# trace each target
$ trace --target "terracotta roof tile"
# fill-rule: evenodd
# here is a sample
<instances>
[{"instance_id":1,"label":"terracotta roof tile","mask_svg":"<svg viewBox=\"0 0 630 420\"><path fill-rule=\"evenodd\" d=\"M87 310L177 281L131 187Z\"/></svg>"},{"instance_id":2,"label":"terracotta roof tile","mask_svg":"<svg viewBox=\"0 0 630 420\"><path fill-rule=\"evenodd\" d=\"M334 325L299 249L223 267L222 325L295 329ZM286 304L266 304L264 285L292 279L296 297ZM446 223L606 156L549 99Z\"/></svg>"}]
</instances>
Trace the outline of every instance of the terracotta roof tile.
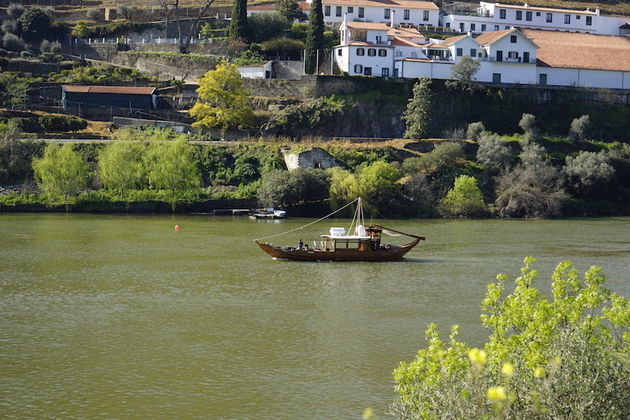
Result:
<instances>
[{"instance_id":1,"label":"terracotta roof tile","mask_svg":"<svg viewBox=\"0 0 630 420\"><path fill-rule=\"evenodd\" d=\"M351 21L347 22L347 27L357 29L376 30L380 30L387 31L390 29L388 24L379 22L358 22Z\"/></svg>"},{"instance_id":2,"label":"terracotta roof tile","mask_svg":"<svg viewBox=\"0 0 630 420\"><path fill-rule=\"evenodd\" d=\"M396 37L391 41L391 45L396 46L406 46L420 48L424 46L404 38L400 38Z\"/></svg>"},{"instance_id":3,"label":"terracotta roof tile","mask_svg":"<svg viewBox=\"0 0 630 420\"><path fill-rule=\"evenodd\" d=\"M413 28L398 28L388 28L388 36L398 37L413 38L425 38L417 29Z\"/></svg>"},{"instance_id":4,"label":"terracotta roof tile","mask_svg":"<svg viewBox=\"0 0 630 420\"><path fill-rule=\"evenodd\" d=\"M481 45L488 45L493 43L501 39L505 36L517 30L513 28L505 30L488 32L486 32L481 34L474 39Z\"/></svg>"},{"instance_id":5,"label":"terracotta roof tile","mask_svg":"<svg viewBox=\"0 0 630 420\"><path fill-rule=\"evenodd\" d=\"M617 36L561 32L540 30L522 29L522 33L539 46L537 53L537 64L551 67L584 69L591 69L615 71L630 71L630 38Z\"/></svg>"},{"instance_id":6,"label":"terracotta roof tile","mask_svg":"<svg viewBox=\"0 0 630 420\"><path fill-rule=\"evenodd\" d=\"M157 88L151 87L139 87L117 86L100 86L78 85L62 85L63 89L68 92L85 93L99 93L143 95L153 94Z\"/></svg>"}]
</instances>

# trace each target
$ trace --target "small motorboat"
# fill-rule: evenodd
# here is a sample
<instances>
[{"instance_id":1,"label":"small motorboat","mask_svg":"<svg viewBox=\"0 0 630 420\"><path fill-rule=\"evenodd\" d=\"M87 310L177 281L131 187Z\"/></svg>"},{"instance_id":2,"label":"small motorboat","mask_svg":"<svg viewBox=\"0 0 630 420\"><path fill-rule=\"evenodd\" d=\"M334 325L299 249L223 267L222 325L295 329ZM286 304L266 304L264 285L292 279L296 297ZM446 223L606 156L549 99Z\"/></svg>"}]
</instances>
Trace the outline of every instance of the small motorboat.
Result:
<instances>
[{"instance_id":1,"label":"small motorboat","mask_svg":"<svg viewBox=\"0 0 630 420\"><path fill-rule=\"evenodd\" d=\"M287 217L287 212L282 210L276 210L273 208L264 209L258 210L250 214L249 217L253 219L283 219Z\"/></svg>"},{"instance_id":2,"label":"small motorboat","mask_svg":"<svg viewBox=\"0 0 630 420\"><path fill-rule=\"evenodd\" d=\"M281 246L266 242L262 242L262 238L253 241L264 251L275 258L305 261L386 261L399 260L425 237L408 234L379 225L363 226L363 211L361 207L361 197L354 201L325 217L305 226L307 226L329 217L353 203L357 202L357 208L348 234L344 228L336 227L330 228L329 234L321 235L319 243L315 242L313 248L303 243L301 238L296 247ZM405 245L396 245L382 244L381 239L382 233L397 236L405 235L414 239ZM304 226L289 232L304 228Z\"/></svg>"}]
</instances>

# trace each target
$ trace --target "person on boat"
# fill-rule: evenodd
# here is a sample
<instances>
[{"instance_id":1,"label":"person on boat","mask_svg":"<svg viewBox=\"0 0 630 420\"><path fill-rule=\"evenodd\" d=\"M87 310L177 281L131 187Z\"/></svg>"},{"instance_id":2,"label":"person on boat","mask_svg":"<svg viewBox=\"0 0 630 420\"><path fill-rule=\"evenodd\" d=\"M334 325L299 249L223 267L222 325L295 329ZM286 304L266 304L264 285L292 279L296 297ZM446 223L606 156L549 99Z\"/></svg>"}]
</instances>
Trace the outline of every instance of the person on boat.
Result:
<instances>
[{"instance_id":1,"label":"person on boat","mask_svg":"<svg viewBox=\"0 0 630 420\"><path fill-rule=\"evenodd\" d=\"M302 250L302 249L304 245L304 244L301 238L300 237L298 244L298 250Z\"/></svg>"}]
</instances>

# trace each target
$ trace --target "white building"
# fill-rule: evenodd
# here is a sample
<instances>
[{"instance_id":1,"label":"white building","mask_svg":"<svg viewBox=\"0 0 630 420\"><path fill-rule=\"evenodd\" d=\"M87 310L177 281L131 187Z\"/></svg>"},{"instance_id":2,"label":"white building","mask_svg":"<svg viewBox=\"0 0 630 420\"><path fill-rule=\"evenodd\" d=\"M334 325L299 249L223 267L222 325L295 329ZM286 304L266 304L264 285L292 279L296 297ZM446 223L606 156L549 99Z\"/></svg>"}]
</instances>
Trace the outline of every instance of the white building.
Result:
<instances>
[{"instance_id":1,"label":"white building","mask_svg":"<svg viewBox=\"0 0 630 420\"><path fill-rule=\"evenodd\" d=\"M558 31L580 32L597 34L622 35L622 26L627 22L628 18L613 16L607 16L601 15L599 9L575 10L533 6L526 3L522 5L480 2L480 7L471 13L443 13L440 20L440 25L462 32L469 32L478 33L508 29L512 27Z\"/></svg>"},{"instance_id":2,"label":"white building","mask_svg":"<svg viewBox=\"0 0 630 420\"><path fill-rule=\"evenodd\" d=\"M258 79L262 79L271 78L273 75L272 61L266 61L268 62L245 65L237 67L242 78Z\"/></svg>"},{"instance_id":3,"label":"white building","mask_svg":"<svg viewBox=\"0 0 630 420\"><path fill-rule=\"evenodd\" d=\"M433 2L416 0L322 0L324 19L325 23L339 23L343 21L346 14L349 21L377 22L389 22L393 21L395 25L407 24L412 25L418 25L437 26L439 22L439 9ZM306 0L310 4L313 0Z\"/></svg>"}]
</instances>

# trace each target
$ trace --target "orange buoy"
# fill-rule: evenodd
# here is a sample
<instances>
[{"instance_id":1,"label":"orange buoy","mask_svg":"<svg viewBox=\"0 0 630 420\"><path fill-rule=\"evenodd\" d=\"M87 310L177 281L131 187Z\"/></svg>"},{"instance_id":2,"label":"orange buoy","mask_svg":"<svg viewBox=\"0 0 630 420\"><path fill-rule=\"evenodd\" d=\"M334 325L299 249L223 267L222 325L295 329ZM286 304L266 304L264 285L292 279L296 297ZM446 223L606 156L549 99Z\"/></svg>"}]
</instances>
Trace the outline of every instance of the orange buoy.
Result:
<instances>
[{"instance_id":1,"label":"orange buoy","mask_svg":"<svg viewBox=\"0 0 630 420\"><path fill-rule=\"evenodd\" d=\"M175 225L174 228L174 230L179 231L180 230L180 226L179 225Z\"/></svg>"}]
</instances>

